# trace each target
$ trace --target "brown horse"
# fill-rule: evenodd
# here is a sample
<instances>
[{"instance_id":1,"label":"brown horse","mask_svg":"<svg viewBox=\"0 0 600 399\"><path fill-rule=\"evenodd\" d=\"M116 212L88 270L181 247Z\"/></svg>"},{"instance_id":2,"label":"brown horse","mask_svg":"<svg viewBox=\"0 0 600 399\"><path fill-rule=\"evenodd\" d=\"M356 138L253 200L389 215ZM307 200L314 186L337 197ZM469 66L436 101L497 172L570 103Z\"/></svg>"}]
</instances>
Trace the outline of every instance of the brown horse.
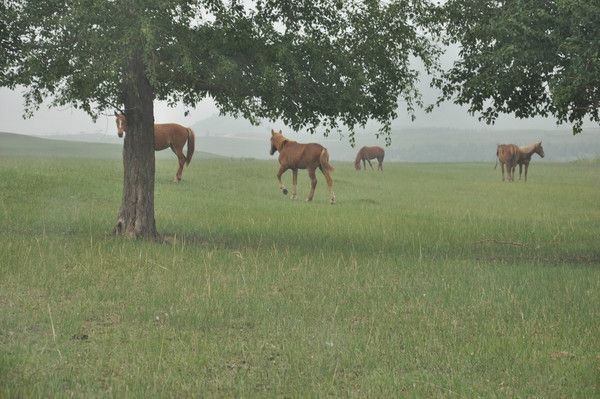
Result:
<instances>
[{"instance_id":1,"label":"brown horse","mask_svg":"<svg viewBox=\"0 0 600 399\"><path fill-rule=\"evenodd\" d=\"M366 162L368 162L373 171L373 167L371 163L371 159L377 159L378 163L378 170L383 170L382 166L385 153L384 149L378 146L369 147L364 145L357 154L355 161L355 170L361 170L360 163L362 160L364 170L366 170Z\"/></svg>"},{"instance_id":2,"label":"brown horse","mask_svg":"<svg viewBox=\"0 0 600 399\"><path fill-rule=\"evenodd\" d=\"M277 176L280 188L285 196L289 192L282 183L281 176L286 170L291 169L293 173L293 178L292 199L297 199L297 177L298 169L307 169L311 182L311 189L307 201L312 201L317 181L315 172L318 167L324 175L326 179L330 194L330 200L331 204L335 204L335 195L333 191L333 181L330 173L335 169L330 165L328 151L322 146L316 143L302 144L296 142L288 139L283 136L281 130L278 133L272 130L270 156L278 150L280 167Z\"/></svg>"},{"instance_id":3,"label":"brown horse","mask_svg":"<svg viewBox=\"0 0 600 399\"><path fill-rule=\"evenodd\" d=\"M499 144L497 147L496 157L497 155L497 160L494 170L500 161L502 172L502 181L505 181L505 165L508 176L508 181L514 181L514 171L518 161L519 157L519 147L513 144Z\"/></svg>"},{"instance_id":4,"label":"brown horse","mask_svg":"<svg viewBox=\"0 0 600 399\"><path fill-rule=\"evenodd\" d=\"M160 151L170 147L178 158L179 167L173 181L177 182L181 181L184 164L190 165L195 146L195 135L191 129L174 123L166 124L154 124L154 143L155 151ZM123 137L123 133L127 131L127 121L124 114L115 112L116 122L119 137ZM183 148L187 141L187 155L184 155Z\"/></svg>"},{"instance_id":5,"label":"brown horse","mask_svg":"<svg viewBox=\"0 0 600 399\"><path fill-rule=\"evenodd\" d=\"M527 177L528 167L531 160L533 154L536 153L542 158L545 156L541 141L537 142L538 143L531 144L527 146L519 147L519 157L517 161L519 168L519 180L521 180L523 165L525 165L525 176L524 181L527 182Z\"/></svg>"}]
</instances>

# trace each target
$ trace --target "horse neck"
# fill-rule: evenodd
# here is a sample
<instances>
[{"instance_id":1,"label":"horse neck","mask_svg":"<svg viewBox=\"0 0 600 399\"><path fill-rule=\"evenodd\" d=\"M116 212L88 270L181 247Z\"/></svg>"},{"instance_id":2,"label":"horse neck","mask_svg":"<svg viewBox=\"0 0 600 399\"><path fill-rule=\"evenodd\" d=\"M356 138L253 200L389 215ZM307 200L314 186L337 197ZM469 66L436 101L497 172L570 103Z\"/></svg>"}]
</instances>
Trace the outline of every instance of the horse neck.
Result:
<instances>
[{"instance_id":1,"label":"horse neck","mask_svg":"<svg viewBox=\"0 0 600 399\"><path fill-rule=\"evenodd\" d=\"M356 158L355 159L355 165L357 165L361 163L359 162L363 159L364 153L364 148L361 148L357 154Z\"/></svg>"},{"instance_id":2,"label":"horse neck","mask_svg":"<svg viewBox=\"0 0 600 399\"><path fill-rule=\"evenodd\" d=\"M536 144L532 144L523 147L519 147L519 150L521 158L531 158L534 152L536 152Z\"/></svg>"},{"instance_id":3,"label":"horse neck","mask_svg":"<svg viewBox=\"0 0 600 399\"><path fill-rule=\"evenodd\" d=\"M298 144L297 142L292 140L286 139L284 139L279 146L278 151L279 153L283 153L287 151L296 144Z\"/></svg>"}]
</instances>

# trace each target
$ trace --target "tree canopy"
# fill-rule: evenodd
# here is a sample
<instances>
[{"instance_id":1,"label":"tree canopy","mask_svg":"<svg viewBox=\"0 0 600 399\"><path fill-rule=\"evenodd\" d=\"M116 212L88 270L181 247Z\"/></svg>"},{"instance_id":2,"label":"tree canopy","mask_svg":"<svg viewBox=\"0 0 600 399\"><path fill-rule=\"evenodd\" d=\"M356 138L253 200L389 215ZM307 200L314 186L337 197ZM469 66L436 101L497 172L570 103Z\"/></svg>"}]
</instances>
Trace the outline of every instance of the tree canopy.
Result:
<instances>
[{"instance_id":1,"label":"tree canopy","mask_svg":"<svg viewBox=\"0 0 600 399\"><path fill-rule=\"evenodd\" d=\"M573 124L573 133L580 133L585 119L600 123L600 3L587 0L450 0L444 5L446 27L450 42L460 45L460 57L436 83L443 91L440 102L452 98L457 104L468 105L470 113L477 114L488 123L493 123L500 113L513 113L521 119L536 116L552 116L560 123L569 122Z\"/></svg>"},{"instance_id":2,"label":"tree canopy","mask_svg":"<svg viewBox=\"0 0 600 399\"><path fill-rule=\"evenodd\" d=\"M251 120L258 118L281 119L294 129L306 128L312 132L321 125L330 130L343 125L349 130L352 143L354 129L372 119L381 122L381 131L389 143L391 121L396 118L399 98L405 100L409 114L421 103L414 60L420 60L428 71L436 67L438 48L428 35L436 18L435 8L426 0L397 0L386 2L374 0L259 0L255 1L185 0L4 0L0 17L1 49L0 86L14 87L20 85L27 87L26 106L31 113L49 96L53 105L70 105L85 110L94 118L104 110L123 107L128 128L123 147L123 196L114 232L134 237L158 238L154 215L154 99L193 106L210 95L223 113L243 116Z\"/></svg>"},{"instance_id":3,"label":"tree canopy","mask_svg":"<svg viewBox=\"0 0 600 399\"><path fill-rule=\"evenodd\" d=\"M3 2L3 14L0 26L3 62L0 85L12 87L22 85L27 87L26 104L30 113L46 98L52 98L52 105L71 105L84 110L94 117L108 108L120 108L124 102L123 74L134 52L140 52L145 73L155 98L192 107L207 96L211 96L222 112L250 118L280 118L294 129L324 127L329 129L344 125L352 131L370 119L379 121L389 140L389 122L397 116L398 99L404 100L409 114L422 102L417 88L418 72L411 64L416 58L429 70L435 67L438 49L428 35L434 16L432 5L424 0L367 1L262 0L250 2L207 0L60 0L34 1L8 0Z\"/></svg>"}]
</instances>

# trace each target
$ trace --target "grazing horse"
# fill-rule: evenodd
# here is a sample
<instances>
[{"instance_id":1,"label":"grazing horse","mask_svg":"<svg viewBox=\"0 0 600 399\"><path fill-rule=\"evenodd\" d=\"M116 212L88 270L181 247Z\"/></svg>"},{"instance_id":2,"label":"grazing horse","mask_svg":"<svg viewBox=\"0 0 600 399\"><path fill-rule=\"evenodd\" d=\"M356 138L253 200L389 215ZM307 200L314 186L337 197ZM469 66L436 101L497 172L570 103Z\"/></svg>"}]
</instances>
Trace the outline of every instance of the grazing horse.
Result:
<instances>
[{"instance_id":1,"label":"grazing horse","mask_svg":"<svg viewBox=\"0 0 600 399\"><path fill-rule=\"evenodd\" d=\"M177 182L181 181L184 164L189 165L193 155L195 146L195 135L191 129L174 123L166 124L154 124L154 143L155 151L160 151L170 147L178 158L179 167L173 181ZM123 133L127 131L127 121L124 114L115 112L116 122L119 137L123 137ZM183 148L187 141L187 155L184 155Z\"/></svg>"},{"instance_id":2,"label":"grazing horse","mask_svg":"<svg viewBox=\"0 0 600 399\"><path fill-rule=\"evenodd\" d=\"M278 150L280 167L277 176L280 188L285 196L289 192L282 183L281 176L286 170L291 169L293 173L293 186L291 199L297 199L297 177L298 169L307 169L311 182L311 189L307 201L312 201L317 181L315 172L318 167L324 175L330 192L330 203L335 204L335 195L333 191L333 181L330 173L335 169L330 165L328 151L322 146L316 143L302 144L284 137L281 131L276 132L272 129L270 156Z\"/></svg>"},{"instance_id":3,"label":"grazing horse","mask_svg":"<svg viewBox=\"0 0 600 399\"><path fill-rule=\"evenodd\" d=\"M533 154L536 153L542 158L545 156L541 141L527 146L519 147L519 157L517 163L519 166L519 180L521 180L523 165L525 165L525 176L524 181L527 182L527 177L528 167Z\"/></svg>"},{"instance_id":4,"label":"grazing horse","mask_svg":"<svg viewBox=\"0 0 600 399\"><path fill-rule=\"evenodd\" d=\"M519 147L513 144L499 144L497 147L496 157L497 155L497 160L494 170L500 161L502 172L502 181L505 181L505 165L508 176L508 181L514 181L514 170L517 164L519 157Z\"/></svg>"},{"instance_id":5,"label":"grazing horse","mask_svg":"<svg viewBox=\"0 0 600 399\"><path fill-rule=\"evenodd\" d=\"M383 170L382 166L385 153L384 149L378 146L369 147L364 145L357 154L355 161L355 170L361 170L360 163L362 160L364 170L366 170L366 162L368 162L373 171L373 167L371 163L371 159L377 159L378 163L378 170Z\"/></svg>"}]
</instances>

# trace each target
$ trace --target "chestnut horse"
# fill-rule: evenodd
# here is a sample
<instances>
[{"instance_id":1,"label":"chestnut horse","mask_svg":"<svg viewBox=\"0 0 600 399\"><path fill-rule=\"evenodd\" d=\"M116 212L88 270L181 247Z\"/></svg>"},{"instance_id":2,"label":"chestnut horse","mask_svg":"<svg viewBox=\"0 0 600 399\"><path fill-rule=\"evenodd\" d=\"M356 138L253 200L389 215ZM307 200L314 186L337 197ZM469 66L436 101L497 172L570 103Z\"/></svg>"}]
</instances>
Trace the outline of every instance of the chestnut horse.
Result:
<instances>
[{"instance_id":1,"label":"chestnut horse","mask_svg":"<svg viewBox=\"0 0 600 399\"><path fill-rule=\"evenodd\" d=\"M160 151L170 147L176 155L179 163L179 167L173 181L177 182L181 181L184 164L189 165L193 155L195 146L195 135L191 129L174 123L166 124L154 124L154 143L155 151ZM127 121L124 114L115 112L116 122L119 137L123 137L123 133L127 131ZM184 155L183 148L187 141L187 155Z\"/></svg>"},{"instance_id":2,"label":"chestnut horse","mask_svg":"<svg viewBox=\"0 0 600 399\"><path fill-rule=\"evenodd\" d=\"M361 170L360 163L362 159L364 171L366 168L366 162L368 162L373 171L373 167L371 163L371 159L377 159L378 163L378 170L383 170L382 166L385 153L384 149L378 146L369 147L364 145L357 154L355 161L355 170Z\"/></svg>"},{"instance_id":3,"label":"chestnut horse","mask_svg":"<svg viewBox=\"0 0 600 399\"><path fill-rule=\"evenodd\" d=\"M497 161L494 169L496 169L498 162L501 164L502 174L502 181L505 181L505 166L507 172L508 178L507 176L508 181L514 181L514 171L518 161L519 157L519 147L513 144L499 144L497 147L496 157L497 155Z\"/></svg>"},{"instance_id":4,"label":"chestnut horse","mask_svg":"<svg viewBox=\"0 0 600 399\"><path fill-rule=\"evenodd\" d=\"M519 147L519 157L517 163L519 166L519 180L521 180L523 165L525 165L525 176L524 181L527 182L527 177L528 167L531 160L533 154L536 153L542 158L545 156L541 141L527 146Z\"/></svg>"},{"instance_id":5,"label":"chestnut horse","mask_svg":"<svg viewBox=\"0 0 600 399\"><path fill-rule=\"evenodd\" d=\"M297 197L297 179L298 169L307 169L311 182L311 189L307 201L312 201L317 181L315 172L318 167L324 175L330 192L330 203L335 204L335 195L333 191L333 181L330 173L335 169L329 164L329 155L327 149L320 145L315 143L303 144L288 139L283 136L281 130L278 133L272 130L270 156L278 150L280 167L277 176L280 188L285 196L289 192L282 183L281 176L286 170L291 169L293 173L293 186L291 199L295 200Z\"/></svg>"}]
</instances>

